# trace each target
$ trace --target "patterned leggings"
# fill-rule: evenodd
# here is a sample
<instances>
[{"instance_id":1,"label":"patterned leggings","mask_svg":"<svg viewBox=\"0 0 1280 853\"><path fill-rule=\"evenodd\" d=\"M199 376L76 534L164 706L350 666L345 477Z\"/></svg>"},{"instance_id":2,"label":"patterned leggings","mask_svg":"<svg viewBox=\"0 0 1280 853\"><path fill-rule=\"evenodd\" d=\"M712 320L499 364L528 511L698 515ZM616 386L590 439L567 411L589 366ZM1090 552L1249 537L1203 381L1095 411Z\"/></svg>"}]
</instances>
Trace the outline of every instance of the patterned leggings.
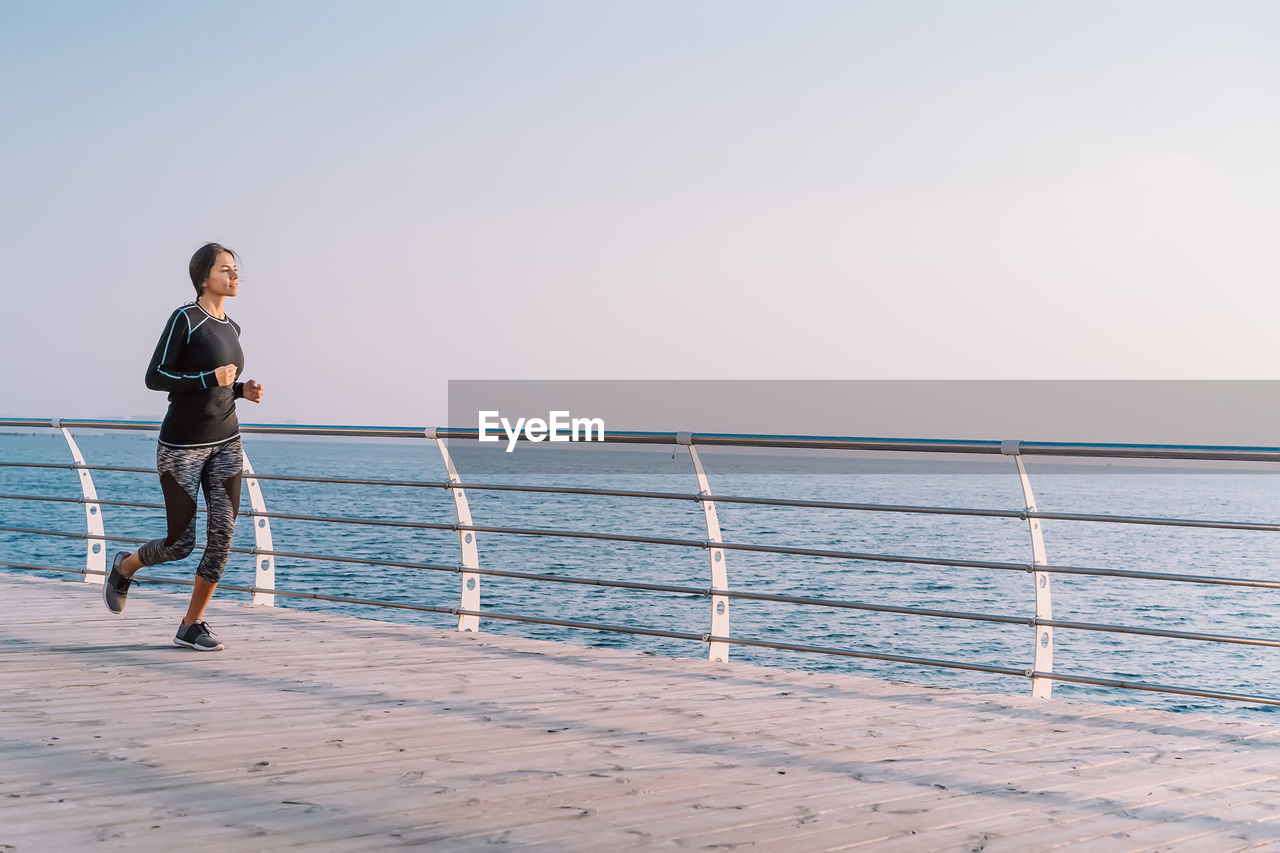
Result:
<instances>
[{"instance_id":1,"label":"patterned leggings","mask_svg":"<svg viewBox=\"0 0 1280 853\"><path fill-rule=\"evenodd\" d=\"M167 524L167 538L148 541L136 552L144 567L184 559L193 551L196 537L196 496L199 489L203 489L207 511L207 543L195 574L200 577L217 584L226 566L238 512L243 461L241 440L238 436L223 444L209 447L182 448L157 445L157 468L165 501Z\"/></svg>"}]
</instances>

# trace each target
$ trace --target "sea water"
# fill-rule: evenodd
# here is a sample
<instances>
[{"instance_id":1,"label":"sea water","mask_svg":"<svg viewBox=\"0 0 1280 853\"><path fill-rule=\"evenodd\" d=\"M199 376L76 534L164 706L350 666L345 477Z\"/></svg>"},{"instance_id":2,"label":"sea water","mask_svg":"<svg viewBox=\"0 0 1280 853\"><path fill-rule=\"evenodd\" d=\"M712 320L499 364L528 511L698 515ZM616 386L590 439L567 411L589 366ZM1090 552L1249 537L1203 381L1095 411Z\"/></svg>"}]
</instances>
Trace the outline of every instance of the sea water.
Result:
<instances>
[{"instance_id":1,"label":"sea water","mask_svg":"<svg viewBox=\"0 0 1280 853\"><path fill-rule=\"evenodd\" d=\"M1029 572L730 551L724 552L730 589L1029 618L1036 612ZM1029 564L1031 552L1027 521L1018 519L721 504L716 507L725 542L936 558ZM797 466L706 451L703 458L715 494L885 504L1020 510L1024 502L1012 461L996 459L973 471L946 465L846 466L811 456ZM1027 626L734 599L731 604L732 636L1030 670L1035 632ZM1267 522L1280 520L1280 477L1259 471L1053 468L1031 459L1028 466L1040 511ZM1053 574L1054 619L1280 640L1280 590ZM1276 580L1278 533L1043 520L1049 564ZM1055 630L1055 672L1279 697L1280 649L1065 629ZM705 548L478 532L480 566L545 574L706 588L711 584ZM697 501L472 490L466 493L475 525L580 531L704 541L708 533ZM480 607L495 612L700 634L710 631L710 600L706 597L483 576ZM344 441L245 436L245 448L258 474L443 482L446 474L433 441ZM588 454L540 470L502 470L509 458L471 456L456 449L462 480L696 494L697 485L687 451L669 449L607 466ZM456 522L451 495L444 488L302 483L265 479L260 482L268 512L451 524ZM277 589L441 607L460 606L457 573L280 557L275 561ZM271 519L275 551L457 566L460 558L457 532ZM1010 693L1029 692L1029 678L734 645L729 654L736 661ZM704 643L481 618L482 631L673 656L706 657ZM1054 695L1169 709L1254 715L1272 713L1273 707L1057 682ZM84 540L0 531L0 561L83 569ZM154 468L154 433L83 433L76 437L88 464ZM0 526L85 533L82 505L0 499ZM80 497L72 470L0 467L0 494ZM444 628L457 623L446 614L276 597L277 605ZM68 448L59 433L0 434L0 461L69 464ZM162 499L155 473L93 472L99 499L160 504ZM164 535L162 510L102 506L106 535L147 539ZM253 557L232 553L224 582L253 585ZM189 579L200 555L147 570L158 576ZM235 537L235 547L254 547L247 493ZM184 595L182 588L152 585L140 595Z\"/></svg>"}]
</instances>

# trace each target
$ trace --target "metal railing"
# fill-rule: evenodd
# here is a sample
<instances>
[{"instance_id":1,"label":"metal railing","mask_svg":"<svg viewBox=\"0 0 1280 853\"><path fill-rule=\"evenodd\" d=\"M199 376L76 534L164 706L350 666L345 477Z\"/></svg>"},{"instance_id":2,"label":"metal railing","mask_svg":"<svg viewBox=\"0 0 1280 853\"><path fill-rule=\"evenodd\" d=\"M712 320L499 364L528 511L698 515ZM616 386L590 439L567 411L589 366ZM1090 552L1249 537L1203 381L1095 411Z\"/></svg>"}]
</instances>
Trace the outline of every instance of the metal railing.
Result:
<instances>
[{"instance_id":1,"label":"metal railing","mask_svg":"<svg viewBox=\"0 0 1280 853\"><path fill-rule=\"evenodd\" d=\"M669 432L605 432L604 442L684 447L689 454L698 491L681 492L462 481L445 439L477 440L477 429L356 426L241 425L243 434L397 438L434 441L447 477L441 481L340 478L255 473L246 455L243 466L255 539L254 548L233 547L231 552L252 556L256 573L253 586L221 586L252 594L254 603L271 606L277 596L447 614L456 618L459 631L478 631L480 618L685 640L706 644L710 661L727 661L734 645L1026 677L1035 697L1050 698L1054 681L1280 706L1280 698L1059 671L1054 666L1054 629L1261 647L1280 647L1280 639L1054 619L1051 578L1055 575L1107 577L1229 587L1280 589L1280 580L1050 564L1040 524L1044 520L1240 531L1280 531L1280 523L1038 511L1024 460L1025 456L1280 462L1280 448L938 440ZM1021 488L1023 507L1011 509L905 505L714 494L698 452L699 446L980 454L1010 458ZM1022 520L1027 523L1032 559L1025 563L724 541L717 514L717 504ZM972 568L1029 574L1032 584L1031 611L1024 615L994 614L734 589L728 583L727 556L738 551L850 561ZM1029 666L1014 667L732 635L729 604L737 600L1020 626L1028 628ZM709 567L706 587L549 574L481 565L477 534L593 540L706 550ZM649 536L626 533L475 524L467 498L468 491L516 492L697 502L703 511L706 539ZM708 603L708 630L701 634L482 609L482 577L703 597ZM107 542L136 543L140 540L106 534L100 507L163 509L159 503L99 499L91 472L155 473L155 469L87 464L70 430L157 430L159 423L137 421L0 418L0 427L59 430L73 458L69 465L0 459L0 467L75 470L79 474L81 497L0 493L0 500L84 504L86 525L84 534L0 524L1 532L87 540L84 569L0 560L0 565L18 569L82 573L86 582L103 582ZM433 522L271 512L266 506L260 481L339 485L374 485L448 490L454 503L454 520ZM428 605L288 590L276 586L275 561L278 557L458 574L458 606ZM452 565L275 550L271 536L272 520L457 532L460 560ZM139 575L139 580L182 585L191 582Z\"/></svg>"}]
</instances>

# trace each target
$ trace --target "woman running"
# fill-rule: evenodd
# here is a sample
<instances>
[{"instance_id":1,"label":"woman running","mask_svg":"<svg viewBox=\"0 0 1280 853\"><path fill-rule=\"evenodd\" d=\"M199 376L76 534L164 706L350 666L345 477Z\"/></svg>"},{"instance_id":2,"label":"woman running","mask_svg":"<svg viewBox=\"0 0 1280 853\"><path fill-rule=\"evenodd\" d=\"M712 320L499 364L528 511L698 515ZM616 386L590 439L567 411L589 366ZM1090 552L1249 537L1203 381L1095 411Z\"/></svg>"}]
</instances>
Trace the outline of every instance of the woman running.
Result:
<instances>
[{"instance_id":1,"label":"woman running","mask_svg":"<svg viewBox=\"0 0 1280 853\"><path fill-rule=\"evenodd\" d=\"M199 651L221 651L225 646L202 618L226 565L238 509L243 461L235 401L241 398L260 403L264 387L255 381L235 381L243 369L243 354L239 342L240 327L224 313L225 300L238 294L237 254L216 243L207 243L192 256L188 270L198 299L173 311L161 335L144 379L149 389L169 392L169 407L160 431L156 462L167 515L167 537L146 542L136 553L117 552L102 591L107 608L115 614L123 611L133 576L140 568L186 558L195 547L197 491L203 489L207 512L207 543L197 570L188 610L173 642Z\"/></svg>"}]
</instances>

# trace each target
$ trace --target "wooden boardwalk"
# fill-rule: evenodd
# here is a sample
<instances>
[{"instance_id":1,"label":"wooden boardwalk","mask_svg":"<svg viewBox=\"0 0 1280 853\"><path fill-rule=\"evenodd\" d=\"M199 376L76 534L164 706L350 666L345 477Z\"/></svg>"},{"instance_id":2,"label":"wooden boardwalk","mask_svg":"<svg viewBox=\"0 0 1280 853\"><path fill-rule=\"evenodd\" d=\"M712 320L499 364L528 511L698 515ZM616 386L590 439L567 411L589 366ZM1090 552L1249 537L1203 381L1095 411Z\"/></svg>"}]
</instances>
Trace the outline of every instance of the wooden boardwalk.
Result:
<instances>
[{"instance_id":1,"label":"wooden boardwalk","mask_svg":"<svg viewBox=\"0 0 1280 853\"><path fill-rule=\"evenodd\" d=\"M1076 848L1094 851L1280 849L1280 732L1252 722L1060 701L1048 702L734 664L728 666L481 634L473 635L215 599L208 617L230 646L223 653L199 654L170 645L185 600L142 586L121 618L104 611L97 586L3 574L0 596L0 851L126 850L365 850L381 848L603 850L634 848L925 851L1019 851Z\"/></svg>"}]
</instances>

